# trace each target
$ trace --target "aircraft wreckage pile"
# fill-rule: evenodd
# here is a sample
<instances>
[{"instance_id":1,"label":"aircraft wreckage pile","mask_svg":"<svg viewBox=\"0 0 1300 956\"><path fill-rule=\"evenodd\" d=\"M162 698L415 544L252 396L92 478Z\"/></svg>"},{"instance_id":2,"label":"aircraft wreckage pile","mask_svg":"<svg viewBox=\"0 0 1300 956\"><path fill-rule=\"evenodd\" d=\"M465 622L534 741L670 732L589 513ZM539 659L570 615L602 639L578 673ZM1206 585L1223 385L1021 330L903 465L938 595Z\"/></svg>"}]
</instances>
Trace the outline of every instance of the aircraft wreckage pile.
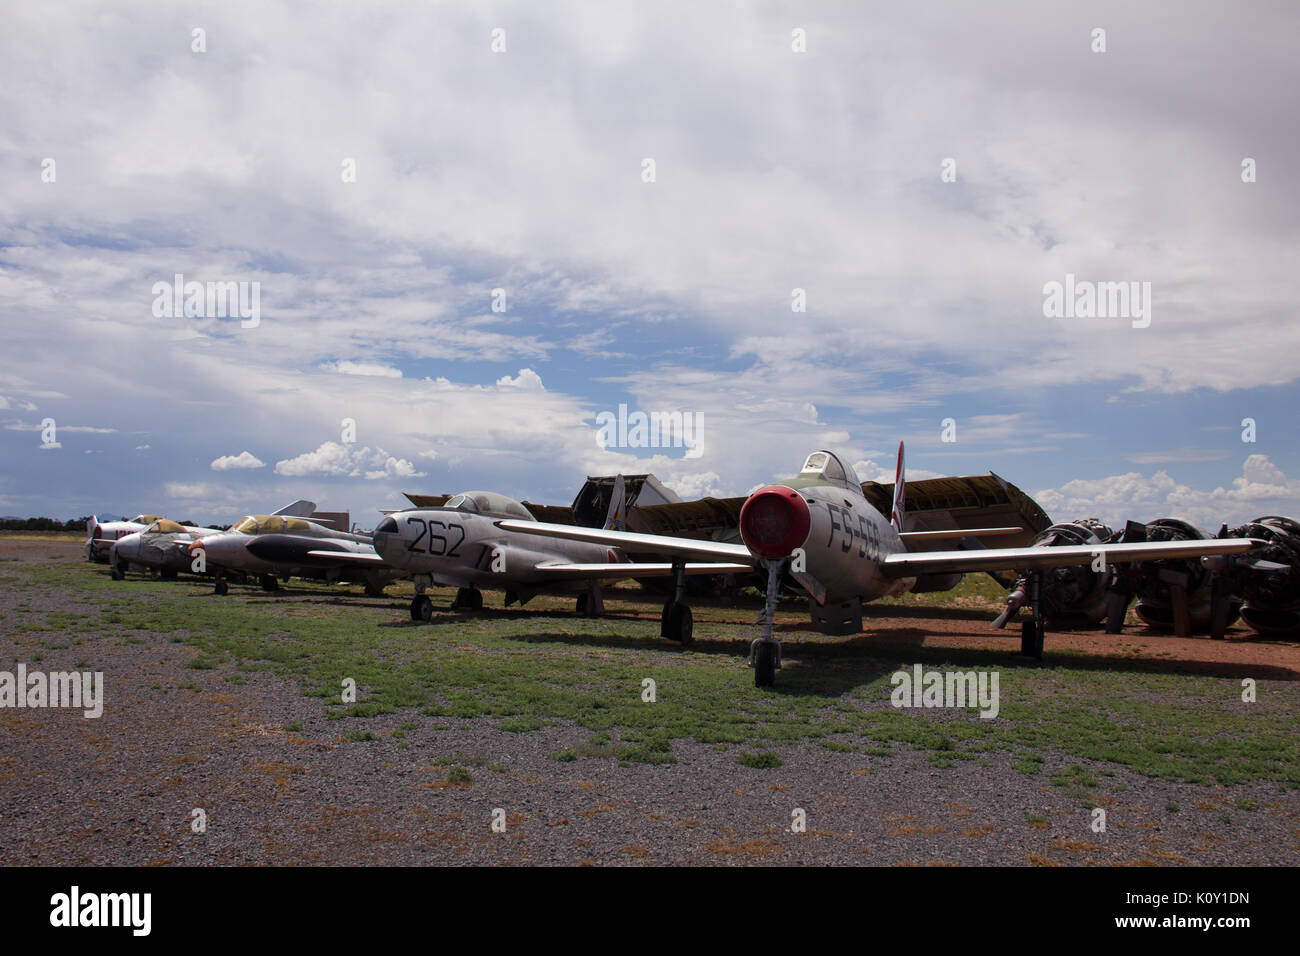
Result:
<instances>
[{"instance_id":1,"label":"aircraft wreckage pile","mask_svg":"<svg viewBox=\"0 0 1300 956\"><path fill-rule=\"evenodd\" d=\"M299 500L270 515L248 515L226 530L183 525L152 514L120 522L88 522L87 559L108 561L115 580L137 567L164 579L184 572L212 575L217 594L226 594L231 580L275 590L289 577L360 582L372 596L399 577L412 577L416 593L409 610L412 620L429 621L435 611L426 591L434 585L458 588L451 610L481 610L484 589L504 592L506 607L543 593L575 593L578 614L603 614L602 582L633 578L665 594L660 635L686 645L693 637L690 597L702 580L733 589L753 582L766 595L761 634L752 642L749 658L758 686L771 685L781 664L781 647L771 624L781 590L807 594L811 628L831 635L862 632L862 603L888 595L953 589L966 573L988 572L1009 590L1006 610L992 623L997 629L1018 618L1023 656L1042 658L1046 624L1099 624L1118 634L1130 603L1147 626L1220 638L1238 617L1263 636L1300 634L1300 522L1271 515L1213 535L1171 517L1113 529L1091 518L1055 524L1027 495L995 474L905 482L901 443L894 484L861 483L851 468L829 450L811 453L799 473L739 498L684 501L650 475L589 479L570 507L537 505L483 490L448 496L407 495L414 507L388 512L371 533L349 528L349 514L316 512L314 502Z\"/></svg>"}]
</instances>

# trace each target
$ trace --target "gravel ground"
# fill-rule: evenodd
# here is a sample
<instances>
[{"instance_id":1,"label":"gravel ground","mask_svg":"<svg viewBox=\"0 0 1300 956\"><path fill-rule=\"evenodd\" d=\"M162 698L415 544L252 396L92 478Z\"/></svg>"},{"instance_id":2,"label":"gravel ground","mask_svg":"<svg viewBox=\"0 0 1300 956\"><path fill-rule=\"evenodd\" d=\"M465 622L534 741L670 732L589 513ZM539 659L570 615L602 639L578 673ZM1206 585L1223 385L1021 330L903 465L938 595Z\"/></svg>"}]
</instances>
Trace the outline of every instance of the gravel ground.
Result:
<instances>
[{"instance_id":1,"label":"gravel ground","mask_svg":"<svg viewBox=\"0 0 1300 956\"><path fill-rule=\"evenodd\" d=\"M782 864L1193 864L1294 865L1300 861L1300 796L1270 783L1221 788L1152 780L1116 766L1096 787L1108 816L1106 833L1093 833L1089 807L1049 784L1052 772L1084 761L1047 751L1043 770L1030 778L1015 770L1007 753L936 770L922 754L899 746L891 757L836 753L814 744L775 748L784 765L760 770L738 764L736 750L676 741L676 764L620 766L609 756L558 762L548 754L586 743L591 732L561 723L524 733L502 732L495 719L453 720L406 712L369 719L326 720L317 701L268 672L241 674L246 684L226 683L234 668L194 671L184 666L196 652L160 634L141 634L142 643L98 645L94 658L109 676L108 705L98 721L59 710L0 710L0 864ZM46 671L72 669L85 648L36 651L42 634L14 634L13 615L0 619L0 653ZM1269 645L1221 645L1223 655L1256 655L1295 680L1293 644L1281 656ZM30 560L67 560L64 544L25 545ZM56 595L23 592L28 606L79 610ZM456 783L432 760L451 756L473 779ZM192 810L206 812L207 832L192 832ZM416 721L402 741L382 732ZM358 728L377 732L375 740L347 739ZM797 809L806 816L806 832L792 826ZM505 832L492 830L496 810L505 818ZM0 613L13 606L15 594L2 595Z\"/></svg>"}]
</instances>

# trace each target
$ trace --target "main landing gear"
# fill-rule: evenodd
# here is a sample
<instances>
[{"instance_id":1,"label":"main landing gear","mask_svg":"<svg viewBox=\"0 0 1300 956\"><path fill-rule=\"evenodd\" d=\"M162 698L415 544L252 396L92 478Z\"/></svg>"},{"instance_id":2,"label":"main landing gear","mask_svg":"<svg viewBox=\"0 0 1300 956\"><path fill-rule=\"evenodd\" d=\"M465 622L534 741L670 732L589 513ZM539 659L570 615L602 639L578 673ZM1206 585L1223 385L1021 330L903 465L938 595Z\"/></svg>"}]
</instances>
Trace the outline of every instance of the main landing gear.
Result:
<instances>
[{"instance_id":1,"label":"main landing gear","mask_svg":"<svg viewBox=\"0 0 1300 956\"><path fill-rule=\"evenodd\" d=\"M683 558L675 558L673 562L673 594L664 606L661 618L661 636L684 645L689 644L693 639L693 616L689 606L684 599L685 562Z\"/></svg>"},{"instance_id":2,"label":"main landing gear","mask_svg":"<svg viewBox=\"0 0 1300 956\"><path fill-rule=\"evenodd\" d=\"M410 616L413 621L429 622L433 614L433 604L424 592L430 584L416 580L416 592L410 606ZM483 594L476 587L459 588L456 596L448 609L454 611L460 610L479 611L483 606Z\"/></svg>"},{"instance_id":3,"label":"main landing gear","mask_svg":"<svg viewBox=\"0 0 1300 956\"><path fill-rule=\"evenodd\" d=\"M750 665L755 669L755 687L769 687L775 684L775 671L781 667L781 643L774 635L773 620L779 593L780 580L785 564L783 559L768 562L768 583L762 620L764 629L763 634L752 642L750 650Z\"/></svg>"},{"instance_id":4,"label":"main landing gear","mask_svg":"<svg viewBox=\"0 0 1300 956\"><path fill-rule=\"evenodd\" d=\"M603 616L604 612L603 595L599 582L594 580L589 582L587 591L577 596L576 603L576 614L596 618Z\"/></svg>"},{"instance_id":5,"label":"main landing gear","mask_svg":"<svg viewBox=\"0 0 1300 956\"><path fill-rule=\"evenodd\" d=\"M482 592L471 586L470 588L459 588L456 597L450 607L451 610L459 610L480 611L483 606L483 599Z\"/></svg>"},{"instance_id":6,"label":"main landing gear","mask_svg":"<svg viewBox=\"0 0 1300 956\"><path fill-rule=\"evenodd\" d=\"M1021 648L1019 657L1040 663L1043 657L1045 638L1045 622L1041 599L1042 572L1035 570L1030 572L1008 596L1006 608L992 624L994 628L1003 629L1011 618L1023 605L1028 604L1031 610L1031 616L1021 622Z\"/></svg>"}]
</instances>

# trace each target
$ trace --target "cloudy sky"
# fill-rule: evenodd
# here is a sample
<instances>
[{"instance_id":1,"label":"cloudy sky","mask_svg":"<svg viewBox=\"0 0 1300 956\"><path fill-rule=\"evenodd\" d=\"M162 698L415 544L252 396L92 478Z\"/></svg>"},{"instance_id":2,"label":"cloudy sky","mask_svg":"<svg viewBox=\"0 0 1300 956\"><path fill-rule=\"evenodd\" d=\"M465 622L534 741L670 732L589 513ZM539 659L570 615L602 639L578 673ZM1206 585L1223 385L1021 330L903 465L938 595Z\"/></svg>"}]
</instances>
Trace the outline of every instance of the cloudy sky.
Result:
<instances>
[{"instance_id":1,"label":"cloudy sky","mask_svg":"<svg viewBox=\"0 0 1300 956\"><path fill-rule=\"evenodd\" d=\"M653 471L686 496L743 493L829 446L871 478L890 478L897 441L906 440L910 476L996 472L1033 494L1055 519L1184 517L1212 529L1269 513L1300 514L1297 177L1300 10L1293 4L789 3L152 3L9 5L0 32L0 514L60 516L146 511L219 522L306 496L372 525L377 508L401 506L401 492L486 488L544 503L569 503L585 475ZM597 416L620 407L703 416L699 449L599 446ZM1146 316L1047 315L1045 289L1071 275L1077 283L1138 283ZM248 283L257 319L158 305L178 273L186 283Z\"/></svg>"}]
</instances>

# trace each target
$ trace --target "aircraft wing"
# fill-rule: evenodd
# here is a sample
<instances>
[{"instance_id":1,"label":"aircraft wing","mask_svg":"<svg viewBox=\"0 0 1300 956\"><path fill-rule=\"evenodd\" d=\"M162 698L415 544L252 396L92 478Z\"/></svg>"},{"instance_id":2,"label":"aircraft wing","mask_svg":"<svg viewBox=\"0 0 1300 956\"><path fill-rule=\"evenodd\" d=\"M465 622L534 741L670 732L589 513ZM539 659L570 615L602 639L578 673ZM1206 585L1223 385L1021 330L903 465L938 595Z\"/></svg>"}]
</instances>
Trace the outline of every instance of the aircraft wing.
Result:
<instances>
[{"instance_id":1,"label":"aircraft wing","mask_svg":"<svg viewBox=\"0 0 1300 956\"><path fill-rule=\"evenodd\" d=\"M1017 527L990 527L992 528L949 529L903 532L898 535L905 545L922 544L932 541L959 539L967 537L980 537L1024 534L1023 528Z\"/></svg>"},{"instance_id":2,"label":"aircraft wing","mask_svg":"<svg viewBox=\"0 0 1300 956\"><path fill-rule=\"evenodd\" d=\"M342 564L372 565L381 565L386 564L380 555L354 552L330 550L311 550L306 553L312 557L332 559Z\"/></svg>"},{"instance_id":3,"label":"aircraft wing","mask_svg":"<svg viewBox=\"0 0 1300 956\"><path fill-rule=\"evenodd\" d=\"M582 541L625 549L634 552L653 553L742 564L747 571L756 565L757 559L744 545L676 537L511 519L502 519L494 523L503 530L547 537Z\"/></svg>"},{"instance_id":4,"label":"aircraft wing","mask_svg":"<svg viewBox=\"0 0 1300 956\"><path fill-rule=\"evenodd\" d=\"M666 576L673 574L673 565L669 563L623 562L598 564L559 563L538 565L534 570L578 577L615 579ZM728 563L685 563L684 570L687 575L715 575L753 572L751 565Z\"/></svg>"},{"instance_id":5,"label":"aircraft wing","mask_svg":"<svg viewBox=\"0 0 1300 956\"><path fill-rule=\"evenodd\" d=\"M1235 539L1202 539L1183 541L1142 542L1075 546L1010 548L967 551L912 552L891 554L885 560L885 573L891 577L908 577L929 573L1007 570L1038 570L1091 563L1100 553L1108 564L1165 559L1183 559L1207 556L1245 553L1263 548L1267 543L1256 539L1239 538Z\"/></svg>"}]
</instances>

